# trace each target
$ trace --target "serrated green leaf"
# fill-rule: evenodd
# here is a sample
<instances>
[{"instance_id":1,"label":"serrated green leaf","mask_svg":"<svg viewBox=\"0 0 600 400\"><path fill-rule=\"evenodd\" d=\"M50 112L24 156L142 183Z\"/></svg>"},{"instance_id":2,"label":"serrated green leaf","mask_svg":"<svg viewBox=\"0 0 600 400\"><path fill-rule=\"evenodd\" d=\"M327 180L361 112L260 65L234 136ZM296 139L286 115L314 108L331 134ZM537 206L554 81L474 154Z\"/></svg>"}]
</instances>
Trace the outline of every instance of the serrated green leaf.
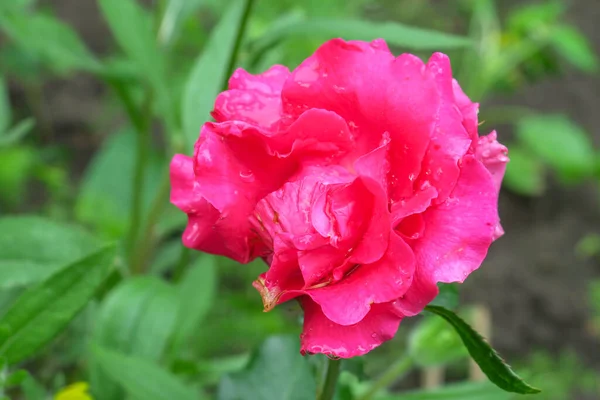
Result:
<instances>
[{"instance_id":1,"label":"serrated green leaf","mask_svg":"<svg viewBox=\"0 0 600 400\"><path fill-rule=\"evenodd\" d=\"M93 334L93 342L109 350L115 350L121 353L133 355L146 360L156 361L160 360L175 331L179 303L179 299L174 287L153 276L146 276L133 278L124 282L113 290L105 299L98 313L96 328ZM102 371L96 363L92 363L91 372L91 382L96 394L101 393L103 399L117 399L122 398L118 387L114 385L114 381Z\"/></svg>"},{"instance_id":2,"label":"serrated green leaf","mask_svg":"<svg viewBox=\"0 0 600 400\"><path fill-rule=\"evenodd\" d=\"M508 147L510 148L509 155L510 161L507 165L506 172L502 184L510 190L522 195L531 196L537 196L542 194L545 188L545 173L543 164L535 154L519 145L515 144Z\"/></svg>"},{"instance_id":3,"label":"serrated green leaf","mask_svg":"<svg viewBox=\"0 0 600 400\"><path fill-rule=\"evenodd\" d=\"M5 289L22 286L41 281L62 268L92 252L100 247L101 242L90 234L77 227L57 223L43 218L30 216L0 218L0 288Z\"/></svg>"},{"instance_id":4,"label":"serrated green leaf","mask_svg":"<svg viewBox=\"0 0 600 400\"><path fill-rule=\"evenodd\" d=\"M258 351L253 357L245 371L225 376L219 385L218 400L302 400L315 398L316 392L316 383L307 359L301 356L299 352L299 341L296 337L282 336L276 336L268 339L262 344Z\"/></svg>"},{"instance_id":5,"label":"serrated green leaf","mask_svg":"<svg viewBox=\"0 0 600 400\"><path fill-rule=\"evenodd\" d=\"M598 70L599 64L599 60L587 38L575 27L567 25L560 25L553 28L550 38L550 43L559 55L565 58L569 63L582 70L588 72L594 72Z\"/></svg>"},{"instance_id":6,"label":"serrated green leaf","mask_svg":"<svg viewBox=\"0 0 600 400\"><path fill-rule=\"evenodd\" d=\"M463 383L453 384L437 389L404 392L398 395L390 395L378 397L378 400L510 400L512 395L502 391L489 383L485 382L483 383Z\"/></svg>"},{"instance_id":7,"label":"serrated green leaf","mask_svg":"<svg viewBox=\"0 0 600 400\"><path fill-rule=\"evenodd\" d=\"M21 295L0 321L0 356L5 357L10 364L15 364L31 356L63 330L69 323L83 308L94 295L108 275L115 261L115 246L111 245L77 261L62 269L37 286L32 288Z\"/></svg>"},{"instance_id":8,"label":"serrated green leaf","mask_svg":"<svg viewBox=\"0 0 600 400\"><path fill-rule=\"evenodd\" d=\"M16 125L12 128L5 132L0 138L0 147L10 145L16 143L28 133L29 133L35 124L34 120L32 118L28 118L21 121Z\"/></svg>"},{"instance_id":9,"label":"serrated green leaf","mask_svg":"<svg viewBox=\"0 0 600 400\"><path fill-rule=\"evenodd\" d=\"M266 48L270 47L276 42L283 39L292 37L328 39L340 37L346 40L360 40L369 41L380 38L385 39L389 45L415 50L443 50L468 47L473 45L473 41L469 38L436 31L413 27L393 22L371 22L362 20L342 19L316 19L299 20L292 21L288 24L281 24L266 32L253 46L254 51L261 52Z\"/></svg>"},{"instance_id":10,"label":"serrated green leaf","mask_svg":"<svg viewBox=\"0 0 600 400\"><path fill-rule=\"evenodd\" d=\"M210 38L203 51L196 61L188 78L185 86L182 101L182 120L187 149L191 150L198 137L201 125L208 120L216 97L222 89L227 78L229 64L235 55L235 42L242 24L244 13L249 0L237 0L229 6L227 11L211 34Z\"/></svg>"},{"instance_id":11,"label":"serrated green leaf","mask_svg":"<svg viewBox=\"0 0 600 400\"><path fill-rule=\"evenodd\" d=\"M442 307L429 305L424 309L441 317L451 324L460 336L471 356L491 382L505 391L523 394L532 394L539 393L540 390L531 386L525 382L505 363L491 346L486 342L484 338L453 312Z\"/></svg>"},{"instance_id":12,"label":"serrated green leaf","mask_svg":"<svg viewBox=\"0 0 600 400\"><path fill-rule=\"evenodd\" d=\"M67 25L52 17L41 14L30 15L23 13L0 14L0 25L5 33L22 48L41 58L55 71L59 73L64 73L74 69L81 69L94 72L101 70L101 64L90 52L74 31Z\"/></svg>"},{"instance_id":13,"label":"serrated green leaf","mask_svg":"<svg viewBox=\"0 0 600 400\"><path fill-rule=\"evenodd\" d=\"M134 399L147 400L201 400L203 397L196 393L190 388L185 385L167 370L163 369L158 365L145 359L126 355L113 351L108 350L96 345L93 349L94 356L98 361L106 373L121 385Z\"/></svg>"},{"instance_id":14,"label":"serrated green leaf","mask_svg":"<svg viewBox=\"0 0 600 400\"><path fill-rule=\"evenodd\" d=\"M562 115L535 115L522 118L517 125L517 136L529 149L557 172L560 177L568 181L572 181L592 176L595 168L595 157L592 143L587 134L567 117Z\"/></svg>"}]
</instances>

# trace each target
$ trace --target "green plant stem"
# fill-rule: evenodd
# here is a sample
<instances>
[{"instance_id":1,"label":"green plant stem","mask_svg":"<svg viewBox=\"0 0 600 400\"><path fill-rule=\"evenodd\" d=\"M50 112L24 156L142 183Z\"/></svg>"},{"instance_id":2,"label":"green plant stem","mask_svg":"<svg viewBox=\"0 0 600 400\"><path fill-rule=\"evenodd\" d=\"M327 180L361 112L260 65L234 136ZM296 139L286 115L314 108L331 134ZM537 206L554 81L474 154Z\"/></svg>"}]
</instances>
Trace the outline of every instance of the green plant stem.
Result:
<instances>
[{"instance_id":1,"label":"green plant stem","mask_svg":"<svg viewBox=\"0 0 600 400\"><path fill-rule=\"evenodd\" d=\"M180 281L186 271L187 267L190 263L191 257L191 250L186 247L182 247L182 251L179 259L174 269L173 273L173 277L172 281L176 283Z\"/></svg>"},{"instance_id":2,"label":"green plant stem","mask_svg":"<svg viewBox=\"0 0 600 400\"><path fill-rule=\"evenodd\" d=\"M226 90L227 88L229 78L232 74L234 70L243 39L247 24L254 4L254 0L246 0L242 18L240 26L238 30L229 64L227 68L224 82L222 84L222 90Z\"/></svg>"},{"instance_id":3,"label":"green plant stem","mask_svg":"<svg viewBox=\"0 0 600 400\"><path fill-rule=\"evenodd\" d=\"M399 377L403 375L411 369L413 365L413 360L409 357L403 357L395 363L376 381L373 384L362 396L359 396L357 400L369 400L373 398L379 391L389 386L396 381Z\"/></svg>"},{"instance_id":4,"label":"green plant stem","mask_svg":"<svg viewBox=\"0 0 600 400\"><path fill-rule=\"evenodd\" d=\"M323 386L318 395L317 400L332 400L335 394L338 378L340 373L341 361L340 359L336 359L328 358L327 369L325 380Z\"/></svg>"}]
</instances>

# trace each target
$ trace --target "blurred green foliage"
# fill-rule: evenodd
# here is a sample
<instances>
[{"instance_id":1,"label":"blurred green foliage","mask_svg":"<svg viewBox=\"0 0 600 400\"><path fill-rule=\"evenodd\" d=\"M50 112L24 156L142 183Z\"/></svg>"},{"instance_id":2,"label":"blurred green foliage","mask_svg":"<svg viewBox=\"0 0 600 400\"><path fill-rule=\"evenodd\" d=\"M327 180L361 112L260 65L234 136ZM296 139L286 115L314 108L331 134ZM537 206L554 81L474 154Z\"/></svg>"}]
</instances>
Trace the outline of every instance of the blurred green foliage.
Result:
<instances>
[{"instance_id":1,"label":"blurred green foliage","mask_svg":"<svg viewBox=\"0 0 600 400\"><path fill-rule=\"evenodd\" d=\"M260 260L243 267L229 260L183 250L179 239L186 217L168 204L168 161L175 152L189 153L202 123L207 120L215 97L225 86L234 68L240 66L257 73L278 62L294 68L329 37L368 40L383 36L395 52L411 51L425 58L434 50L450 53L456 76L472 99L484 102L500 92L518 91L520 87L574 68L590 74L598 73L598 59L584 35L574 26L565 22L565 3L551 0L517 7L501 20L493 0L456 0L437 7L427 0L273 1L231 0L158 0L149 5L135 0L97 0L99 15L111 32L109 54L95 54L69 24L56 17L57 10L32 0L0 1L0 29L5 37L0 54L0 214L34 213L39 216L0 217L0 394L31 400L45 399L71 382L88 381L95 399L310 399L322 383L322 357L301 358L297 350L302 315L296 304L286 304L269 313L260 313L261 301L250 283L267 268ZM526 197L544 194L548 170L555 174L561 183L571 184L598 177L598 155L585 131L564 115L541 115L532 110L515 107L486 107L482 116L483 130L494 124L513 124L515 129L505 187ZM404 352L412 357L401 373L414 366L458 366L468 354L457 335L445 321L427 315L410 334L402 334L364 360L345 362L337 400L355 399ZM41 94L46 84L55 78L69 79L82 73L106 87L100 120L91 122L83 140L94 144L92 160L81 162L73 148L55 133ZM558 399L567 398L571 389L594 390L589 373L575 357L555 359L537 354L525 366L534 383ZM401 394L402 399L514 399L490 385L468 383L426 392ZM445 285L435 304L455 309L458 297L455 286ZM384 390L375 397L382 400L400 397ZM102 247L113 240L117 246Z\"/></svg>"}]
</instances>

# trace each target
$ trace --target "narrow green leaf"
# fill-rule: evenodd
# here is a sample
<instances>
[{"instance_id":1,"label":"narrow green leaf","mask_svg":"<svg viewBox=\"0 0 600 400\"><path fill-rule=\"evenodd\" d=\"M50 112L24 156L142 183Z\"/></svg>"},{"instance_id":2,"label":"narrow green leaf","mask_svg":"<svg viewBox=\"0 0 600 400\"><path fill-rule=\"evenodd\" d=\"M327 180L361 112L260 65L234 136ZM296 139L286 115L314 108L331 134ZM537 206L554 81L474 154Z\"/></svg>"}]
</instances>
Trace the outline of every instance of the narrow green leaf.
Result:
<instances>
[{"instance_id":1,"label":"narrow green leaf","mask_svg":"<svg viewBox=\"0 0 600 400\"><path fill-rule=\"evenodd\" d=\"M522 118L517 124L517 134L520 140L536 155L558 172L559 176L568 181L572 181L592 176L595 168L595 157L592 143L586 132L564 115L535 115Z\"/></svg>"},{"instance_id":2,"label":"narrow green leaf","mask_svg":"<svg viewBox=\"0 0 600 400\"><path fill-rule=\"evenodd\" d=\"M105 299L98 313L96 328L93 334L94 343L109 350L115 350L121 353L133 355L149 361L156 361L160 360L175 331L179 299L174 287L153 276L146 276L129 279L113 290ZM111 375L107 375L99 365L92 361L91 372L91 383L95 393L100 394L106 399L117 399L122 397Z\"/></svg>"},{"instance_id":3,"label":"narrow green leaf","mask_svg":"<svg viewBox=\"0 0 600 400\"><path fill-rule=\"evenodd\" d=\"M219 385L218 400L302 400L315 398L316 393L316 383L308 360L299 353L299 342L296 337L282 336L276 336L266 340L252 359L245 371L225 376Z\"/></svg>"},{"instance_id":4,"label":"narrow green leaf","mask_svg":"<svg viewBox=\"0 0 600 400\"><path fill-rule=\"evenodd\" d=\"M170 0L167 5L159 29L158 37L161 44L167 45L176 37L180 30L183 22L187 16L188 16L198 9L202 4L204 0Z\"/></svg>"},{"instance_id":5,"label":"narrow green leaf","mask_svg":"<svg viewBox=\"0 0 600 400\"><path fill-rule=\"evenodd\" d=\"M514 395L504 392L487 382L482 383L463 383L453 384L437 389L404 392L398 395L390 395L378 397L378 400L510 400Z\"/></svg>"},{"instance_id":6,"label":"narrow green leaf","mask_svg":"<svg viewBox=\"0 0 600 400\"><path fill-rule=\"evenodd\" d=\"M105 372L122 385L129 394L135 399L152 400L200 400L201 396L186 386L168 371L151 362L146 359L129 356L105 349L99 346L94 346L93 351L95 357L103 368Z\"/></svg>"},{"instance_id":7,"label":"narrow green leaf","mask_svg":"<svg viewBox=\"0 0 600 400\"><path fill-rule=\"evenodd\" d=\"M11 112L11 107L9 99L8 87L4 77L0 76L0 135L4 134L10 125L12 119ZM3 138L0 136L0 140Z\"/></svg>"},{"instance_id":8,"label":"narrow green leaf","mask_svg":"<svg viewBox=\"0 0 600 400\"><path fill-rule=\"evenodd\" d=\"M173 340L173 350L175 354L185 345L186 341L190 339L198 328L200 323L208 313L215 299L217 284L217 274L216 261L214 256L206 255L202 255L194 263L183 278L178 287L179 305L177 315L176 331Z\"/></svg>"},{"instance_id":9,"label":"narrow green leaf","mask_svg":"<svg viewBox=\"0 0 600 400\"><path fill-rule=\"evenodd\" d=\"M95 294L108 275L114 263L115 251L115 246L111 245L103 249L77 261L53 275L39 285L25 292L6 313L0 321L0 355L6 358L11 365L17 363L32 355L61 332L82 309Z\"/></svg>"},{"instance_id":10,"label":"narrow green leaf","mask_svg":"<svg viewBox=\"0 0 600 400\"><path fill-rule=\"evenodd\" d=\"M0 25L7 35L21 47L46 61L53 70L59 73L64 73L73 69L81 69L94 72L101 70L101 64L89 51L77 35L69 26L54 18L41 14L10 13L12 14L0 14Z\"/></svg>"},{"instance_id":11,"label":"narrow green leaf","mask_svg":"<svg viewBox=\"0 0 600 400\"><path fill-rule=\"evenodd\" d=\"M539 393L540 390L531 386L525 382L505 363L491 346L486 342L484 338L453 312L442 307L429 305L425 309L441 317L451 324L460 336L471 356L488 378L492 382L505 391L526 394L532 394Z\"/></svg>"},{"instance_id":12,"label":"narrow green leaf","mask_svg":"<svg viewBox=\"0 0 600 400\"><path fill-rule=\"evenodd\" d=\"M18 123L12 128L4 133L0 138L0 147L10 145L16 143L28 133L29 133L35 124L34 120L32 118L28 118L23 120Z\"/></svg>"},{"instance_id":13,"label":"narrow green leaf","mask_svg":"<svg viewBox=\"0 0 600 400\"><path fill-rule=\"evenodd\" d=\"M201 125L210 118L209 114L213 107L214 101L226 81L228 73L227 69L234 55L235 41L241 27L244 11L249 0L237 0L228 7L227 12L222 18L211 34L210 38L203 51L196 61L184 88L182 103L182 117L184 133L187 140L186 147L191 150L198 137Z\"/></svg>"},{"instance_id":14,"label":"narrow green leaf","mask_svg":"<svg viewBox=\"0 0 600 400\"><path fill-rule=\"evenodd\" d=\"M161 81L164 77L163 71L164 65L164 61L162 56L158 49L153 32L151 15L135 0L99 0L98 3L101 11L110 28L113 35L118 43L125 52L138 67L142 76L147 76L151 82Z\"/></svg>"},{"instance_id":15,"label":"narrow green leaf","mask_svg":"<svg viewBox=\"0 0 600 400\"><path fill-rule=\"evenodd\" d=\"M41 281L65 266L85 256L100 247L101 242L86 232L76 227L60 224L43 218L30 216L0 218L0 289L6 289L25 285Z\"/></svg>"},{"instance_id":16,"label":"narrow green leaf","mask_svg":"<svg viewBox=\"0 0 600 400\"><path fill-rule=\"evenodd\" d=\"M342 19L322 19L317 18L300 21L294 21L286 25L279 25L268 31L253 44L253 51L262 52L264 48L268 48L279 40L292 37L328 39L339 37L348 40L362 40L369 41L380 38L384 39L391 45L413 50L443 50L468 47L473 45L472 40L466 37L409 26L393 22L370 22L362 20Z\"/></svg>"},{"instance_id":17,"label":"narrow green leaf","mask_svg":"<svg viewBox=\"0 0 600 400\"><path fill-rule=\"evenodd\" d=\"M575 27L567 25L561 25L554 27L550 37L550 41L556 52L577 68L587 72L593 72L597 71L600 63L595 53L593 48L585 36Z\"/></svg>"},{"instance_id":18,"label":"narrow green leaf","mask_svg":"<svg viewBox=\"0 0 600 400\"><path fill-rule=\"evenodd\" d=\"M509 145L510 153L509 151L510 162L508 163L503 182L503 186L514 192L527 196L537 196L542 194L545 188L545 171L542 163L537 156L527 149L517 144Z\"/></svg>"}]
</instances>

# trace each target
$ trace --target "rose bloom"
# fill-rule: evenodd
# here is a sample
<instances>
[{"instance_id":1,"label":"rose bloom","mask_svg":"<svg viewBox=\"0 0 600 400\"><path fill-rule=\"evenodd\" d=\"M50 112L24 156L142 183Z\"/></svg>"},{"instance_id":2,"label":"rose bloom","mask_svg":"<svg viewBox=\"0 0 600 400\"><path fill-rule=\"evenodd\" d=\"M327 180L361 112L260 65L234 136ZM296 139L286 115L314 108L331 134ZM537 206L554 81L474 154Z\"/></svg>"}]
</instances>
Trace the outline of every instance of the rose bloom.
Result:
<instances>
[{"instance_id":1,"label":"rose bloom","mask_svg":"<svg viewBox=\"0 0 600 400\"><path fill-rule=\"evenodd\" d=\"M503 233L497 211L498 193L508 159L507 149L496 141L496 133L478 137L478 104L471 102L452 77L449 58L436 52L426 64L410 53L394 57L383 40L368 42L329 40L292 72L279 64L256 76L238 68L229 81L229 89L217 97L212 115L215 121L203 125L192 157L176 154L171 163L172 203L188 215L188 224L183 235L184 246L247 263L260 256L269 267L254 283L262 297L266 312L282 302L297 298L304 311L301 353L320 353L343 358L363 355L393 337L402 318L416 315L438 295L437 282L461 282L482 263L491 243Z\"/></svg>"}]
</instances>

